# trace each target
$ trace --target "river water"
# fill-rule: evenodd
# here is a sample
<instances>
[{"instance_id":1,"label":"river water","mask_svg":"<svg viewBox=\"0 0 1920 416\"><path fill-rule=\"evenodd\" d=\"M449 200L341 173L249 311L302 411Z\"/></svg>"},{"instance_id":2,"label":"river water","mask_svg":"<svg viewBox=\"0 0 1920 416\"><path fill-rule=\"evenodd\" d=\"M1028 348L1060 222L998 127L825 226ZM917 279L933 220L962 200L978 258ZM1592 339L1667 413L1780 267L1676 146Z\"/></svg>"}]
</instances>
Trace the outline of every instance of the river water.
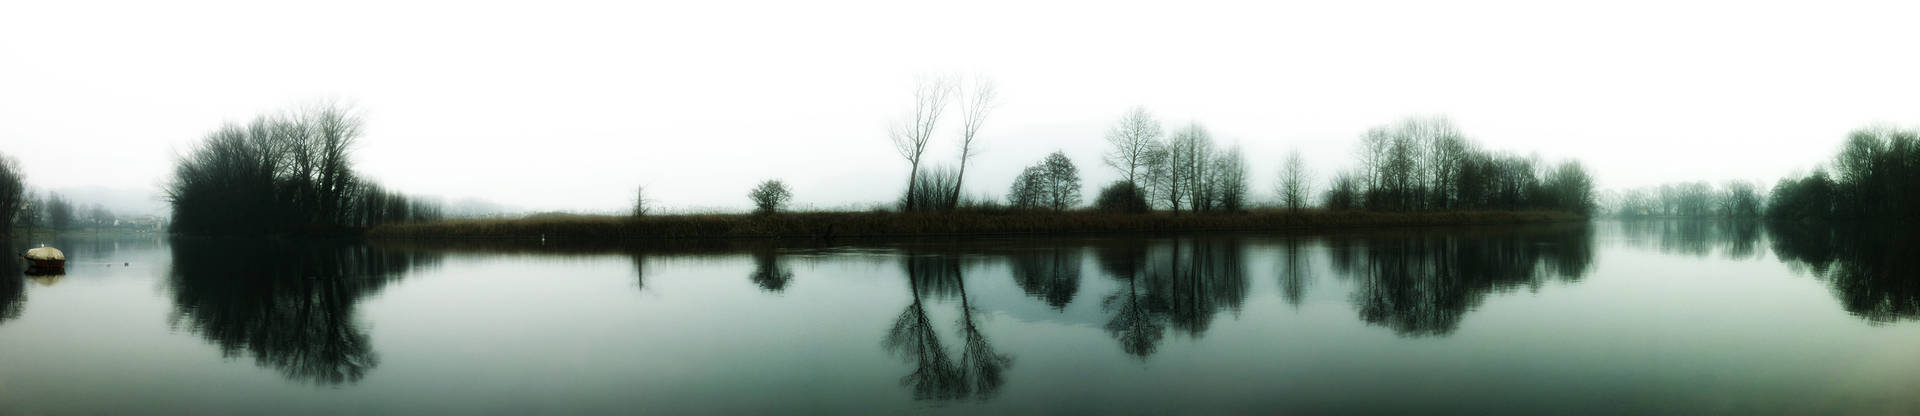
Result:
<instances>
[{"instance_id":1,"label":"river water","mask_svg":"<svg viewBox=\"0 0 1920 416\"><path fill-rule=\"evenodd\" d=\"M73 262L62 276L22 276L18 258L0 260L10 275L0 279L0 414L898 414L1583 413L1817 413L1911 414L1920 411L1920 286L1910 235L1813 227L1701 221L1600 222L1541 226L1432 228L1312 234L1247 234L951 240L686 242L619 246L534 242L376 243L179 239L72 239L53 241Z\"/></svg>"}]
</instances>

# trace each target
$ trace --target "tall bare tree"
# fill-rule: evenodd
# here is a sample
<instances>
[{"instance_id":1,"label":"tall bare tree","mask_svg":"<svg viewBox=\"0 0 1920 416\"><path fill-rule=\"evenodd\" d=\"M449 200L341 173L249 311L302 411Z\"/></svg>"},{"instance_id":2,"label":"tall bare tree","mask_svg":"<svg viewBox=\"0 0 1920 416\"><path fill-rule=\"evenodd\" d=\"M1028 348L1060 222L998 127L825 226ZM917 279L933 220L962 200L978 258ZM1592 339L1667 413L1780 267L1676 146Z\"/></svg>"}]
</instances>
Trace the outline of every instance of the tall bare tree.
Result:
<instances>
[{"instance_id":1,"label":"tall bare tree","mask_svg":"<svg viewBox=\"0 0 1920 416\"><path fill-rule=\"evenodd\" d=\"M960 166L952 186L951 195L947 200L957 204L960 199L964 177L968 160L975 155L974 142L983 123L992 109L998 103L994 84L990 79L975 75L972 81L961 94L961 103L962 131L960 149Z\"/></svg>"},{"instance_id":2,"label":"tall bare tree","mask_svg":"<svg viewBox=\"0 0 1920 416\"><path fill-rule=\"evenodd\" d=\"M1280 172L1279 184L1276 191L1283 205L1288 209L1296 212L1302 208L1309 193L1308 186L1310 179L1303 159L1298 149L1293 149L1289 154Z\"/></svg>"},{"instance_id":3,"label":"tall bare tree","mask_svg":"<svg viewBox=\"0 0 1920 416\"><path fill-rule=\"evenodd\" d=\"M915 180L919 174L919 167L939 119L949 102L954 90L954 81L949 77L924 77L918 80L914 93L914 110L895 122L890 132L890 138L899 153L910 165L908 180L909 185L903 202L905 210L915 210L924 208L912 197L915 193Z\"/></svg>"},{"instance_id":4,"label":"tall bare tree","mask_svg":"<svg viewBox=\"0 0 1920 416\"><path fill-rule=\"evenodd\" d=\"M345 209L344 204L351 193L355 178L348 159L350 150L362 132L362 122L360 116L349 106L330 102L311 113L314 135L319 140L318 175L317 190L320 197L318 211L321 223L337 223L344 222Z\"/></svg>"},{"instance_id":5,"label":"tall bare tree","mask_svg":"<svg viewBox=\"0 0 1920 416\"><path fill-rule=\"evenodd\" d=\"M1128 112L1107 132L1106 139L1111 147L1104 160L1107 165L1123 172L1128 183L1137 185L1137 174L1147 163L1147 157L1154 149L1162 134L1162 126L1143 106L1138 106Z\"/></svg>"},{"instance_id":6,"label":"tall bare tree","mask_svg":"<svg viewBox=\"0 0 1920 416\"><path fill-rule=\"evenodd\" d=\"M1187 201L1190 209L1196 212L1210 210L1215 202L1215 184L1210 176L1214 152L1214 146L1210 133L1196 121L1181 129L1171 137L1167 145L1169 161L1172 165L1173 179L1178 185L1174 187L1178 195L1171 198L1175 200L1183 198Z\"/></svg>"}]
</instances>

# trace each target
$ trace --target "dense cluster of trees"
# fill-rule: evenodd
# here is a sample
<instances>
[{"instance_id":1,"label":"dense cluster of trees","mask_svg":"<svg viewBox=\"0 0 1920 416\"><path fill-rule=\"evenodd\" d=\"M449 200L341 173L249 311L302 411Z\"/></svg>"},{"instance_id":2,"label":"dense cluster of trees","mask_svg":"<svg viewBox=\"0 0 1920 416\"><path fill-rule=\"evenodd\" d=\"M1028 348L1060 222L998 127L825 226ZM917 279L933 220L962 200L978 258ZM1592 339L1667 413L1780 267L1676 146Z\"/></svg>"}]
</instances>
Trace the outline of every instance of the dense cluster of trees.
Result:
<instances>
[{"instance_id":1,"label":"dense cluster of trees","mask_svg":"<svg viewBox=\"0 0 1920 416\"><path fill-rule=\"evenodd\" d=\"M1141 201L1112 201L1111 206L1139 206L1180 211L1202 212L1217 211L1230 212L1244 210L1248 204L1247 168L1244 156L1238 146L1221 149L1216 146L1210 132L1198 123L1191 123L1163 138L1163 130L1159 122L1145 108L1134 108L1112 127L1106 137L1110 148L1104 159L1107 165L1123 174L1123 183L1108 187L1119 192L1138 195Z\"/></svg>"},{"instance_id":2,"label":"dense cluster of trees","mask_svg":"<svg viewBox=\"0 0 1920 416\"><path fill-rule=\"evenodd\" d=\"M1071 161L1063 152L1056 151L1038 163L1025 169L1016 179L1009 190L1008 198L1012 207L1020 209L1047 209L1058 212L1077 207L1081 200L1081 187L1077 169Z\"/></svg>"},{"instance_id":3,"label":"dense cluster of trees","mask_svg":"<svg viewBox=\"0 0 1920 416\"><path fill-rule=\"evenodd\" d=\"M1885 127L1875 127L1853 131L1833 163L1831 176L1826 169L1817 169L1806 177L1784 179L1775 186L1768 200L1768 217L1783 219L1912 219L1920 209L1920 131Z\"/></svg>"},{"instance_id":4,"label":"dense cluster of trees","mask_svg":"<svg viewBox=\"0 0 1920 416\"><path fill-rule=\"evenodd\" d=\"M5 236L10 234L27 202L27 194L25 177L16 160L4 154L0 154L0 236Z\"/></svg>"},{"instance_id":5,"label":"dense cluster of trees","mask_svg":"<svg viewBox=\"0 0 1920 416\"><path fill-rule=\"evenodd\" d=\"M1408 118L1394 125L1374 127L1364 134L1357 153L1360 163L1355 171L1336 177L1325 197L1326 206L1336 209L1360 208L1391 211L1506 210L1541 209L1589 214L1594 206L1593 179L1577 161L1567 161L1547 168L1535 159L1483 150L1469 140L1446 118Z\"/></svg>"},{"instance_id":6,"label":"dense cluster of trees","mask_svg":"<svg viewBox=\"0 0 1920 416\"><path fill-rule=\"evenodd\" d=\"M245 124L231 123L209 134L200 145L181 159L164 191L171 204L175 232L219 234L254 234L302 230L362 227L385 223L440 219L437 204L390 192L358 176L352 169L349 153L362 132L362 120L346 106L324 105L279 115L261 116Z\"/></svg>"}]
</instances>

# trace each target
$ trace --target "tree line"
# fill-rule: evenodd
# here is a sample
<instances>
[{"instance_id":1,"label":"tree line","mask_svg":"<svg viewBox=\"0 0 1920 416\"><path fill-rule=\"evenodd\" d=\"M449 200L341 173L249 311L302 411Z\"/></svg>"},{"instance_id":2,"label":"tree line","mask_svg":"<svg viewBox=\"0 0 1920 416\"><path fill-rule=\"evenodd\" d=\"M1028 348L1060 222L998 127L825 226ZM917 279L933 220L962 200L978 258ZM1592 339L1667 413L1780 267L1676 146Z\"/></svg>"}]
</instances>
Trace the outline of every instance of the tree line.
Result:
<instances>
[{"instance_id":1,"label":"tree line","mask_svg":"<svg viewBox=\"0 0 1920 416\"><path fill-rule=\"evenodd\" d=\"M1360 139L1359 167L1330 179L1319 205L1333 210L1426 211L1475 210L1559 210L1589 215L1595 206L1593 177L1575 160L1549 166L1531 158L1485 150L1466 138L1448 119L1414 118L1368 130ZM1170 131L1143 106L1128 110L1105 134L1108 149L1101 160L1122 178L1101 188L1093 203L1097 210L1117 212L1238 212L1253 204L1248 182L1249 163L1239 146L1218 146L1211 131L1194 121ZM992 206L987 201L961 201L965 169L977 146L981 123L995 102L993 84L980 78L964 89L953 77L922 79L914 90L912 110L896 121L888 137L909 166L907 187L899 205L905 211L952 210L965 205ZM1081 191L1077 168L1062 152L1054 152L1016 177L1006 196L1006 204L1015 209L1063 211L1080 207ZM944 113L956 96L961 101L958 169L931 165L924 159ZM1296 150L1283 163L1275 193L1281 206L1295 211L1312 206L1310 173Z\"/></svg>"},{"instance_id":2,"label":"tree line","mask_svg":"<svg viewBox=\"0 0 1920 416\"><path fill-rule=\"evenodd\" d=\"M1607 197L1608 212L1621 218L1664 217L1766 218L1777 220L1908 220L1920 209L1920 130L1889 127L1867 127L1850 132L1843 147L1830 163L1815 168L1805 175L1784 177L1768 192L1751 182L1731 181L1717 186L1704 182L1684 182L1632 189L1611 194Z\"/></svg>"},{"instance_id":3,"label":"tree line","mask_svg":"<svg viewBox=\"0 0 1920 416\"><path fill-rule=\"evenodd\" d=\"M275 115L261 115L246 123L230 123L208 134L196 148L179 159L172 177L163 190L172 207L172 225L174 232L208 234L256 234L298 231L327 231L369 226L385 223L435 220L442 217L438 204L389 191L353 172L349 155L363 131L362 118L348 107L328 103Z\"/></svg>"},{"instance_id":4,"label":"tree line","mask_svg":"<svg viewBox=\"0 0 1920 416\"><path fill-rule=\"evenodd\" d=\"M1537 160L1481 150L1445 118L1410 118L1398 124L1376 127L1365 132L1357 152L1359 166L1330 180L1320 206L1331 210L1425 211L1549 209L1587 214L1593 206L1593 180L1582 165L1570 160L1546 169ZM1122 175L1122 179L1103 190L1099 208L1107 210L1142 211L1156 209L1196 212L1238 212L1250 206L1246 159L1238 146L1216 148L1210 133L1198 123L1191 123L1163 139L1160 123L1143 108L1135 108L1122 117L1107 134L1109 149L1104 161ZM1311 177L1296 149L1283 162L1274 194L1282 207L1295 210L1310 207Z\"/></svg>"},{"instance_id":5,"label":"tree line","mask_svg":"<svg viewBox=\"0 0 1920 416\"><path fill-rule=\"evenodd\" d=\"M1706 182L1690 182L1672 183L1651 187L1636 188L1614 193L1608 196L1608 211L1615 216L1625 218L1660 217L1691 217L1754 218L1761 217L1766 202L1757 185L1750 182L1736 180L1727 182L1717 187Z\"/></svg>"},{"instance_id":6,"label":"tree line","mask_svg":"<svg viewBox=\"0 0 1920 416\"><path fill-rule=\"evenodd\" d=\"M1832 174L1822 167L1803 177L1782 179L1773 189L1768 199L1767 217L1791 220L1817 219L1878 220L1909 220L1920 211L1920 130L1886 127L1871 127L1856 130L1850 133L1844 146L1831 164Z\"/></svg>"}]
</instances>

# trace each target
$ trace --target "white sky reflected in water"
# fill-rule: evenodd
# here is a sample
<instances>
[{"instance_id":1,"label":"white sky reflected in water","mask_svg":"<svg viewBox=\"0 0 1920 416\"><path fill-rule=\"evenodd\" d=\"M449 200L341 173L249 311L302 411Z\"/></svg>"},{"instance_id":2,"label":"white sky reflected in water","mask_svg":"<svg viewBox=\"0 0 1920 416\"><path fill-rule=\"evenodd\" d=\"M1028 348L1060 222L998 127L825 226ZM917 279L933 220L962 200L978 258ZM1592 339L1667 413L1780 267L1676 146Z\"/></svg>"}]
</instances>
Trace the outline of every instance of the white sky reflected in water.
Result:
<instances>
[{"instance_id":1,"label":"white sky reflected in water","mask_svg":"<svg viewBox=\"0 0 1920 416\"><path fill-rule=\"evenodd\" d=\"M452 198L477 197L531 209L614 211L626 205L632 186L647 183L654 199L672 209L746 209L745 190L762 178L785 178L803 207L862 207L895 197L907 171L885 138L887 120L907 108L912 77L930 71L978 72L996 78L1004 101L983 130L985 151L969 169L968 192L999 197L1020 168L1059 148L1080 164L1089 193L1117 176L1099 164L1106 127L1129 107L1144 104L1171 125L1198 120L1224 143L1246 146L1256 196L1264 201L1285 151L1300 147L1322 179L1349 164L1355 139L1364 129L1412 115L1446 114L1483 145L1553 159L1577 157L1593 168L1603 188L1631 187L1678 180L1773 180L1828 159L1848 130L1875 122L1920 125L1920 78L1913 75L1911 3L1818 2L1817 7L1748 3L1610 2L1599 4L1364 2L1307 5L1074 2L858 2L643 4L352 1L288 4L233 2L12 2L0 12L0 151L21 159L34 185L48 189L96 186L153 192L168 173L173 157L220 124L326 97L350 98L368 113L368 132L356 156L362 173L401 191ZM951 162L956 116L941 131L932 163Z\"/></svg>"}]
</instances>

